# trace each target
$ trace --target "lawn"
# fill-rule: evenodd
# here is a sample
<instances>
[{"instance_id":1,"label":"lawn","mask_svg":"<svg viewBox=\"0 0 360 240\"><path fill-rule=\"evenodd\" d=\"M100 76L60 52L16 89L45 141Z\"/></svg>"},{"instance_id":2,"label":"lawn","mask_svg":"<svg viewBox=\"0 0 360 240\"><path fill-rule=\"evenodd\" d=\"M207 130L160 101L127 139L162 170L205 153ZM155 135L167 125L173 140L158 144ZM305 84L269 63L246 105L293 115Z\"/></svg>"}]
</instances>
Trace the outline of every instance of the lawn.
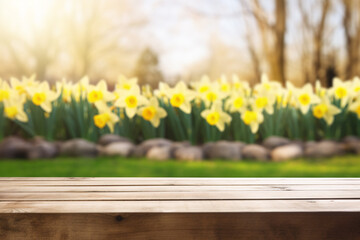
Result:
<instances>
[{"instance_id":1,"label":"lawn","mask_svg":"<svg viewBox=\"0 0 360 240\"><path fill-rule=\"evenodd\" d=\"M301 159L278 163L271 162L261 163L263 162L243 161L238 162L220 161L187 162L169 161L161 162L142 159L108 158L83 159L75 158L60 158L49 160L0 160L0 177L360 177L360 156L345 156L336 158L315 160L309 159L305 160Z\"/></svg>"}]
</instances>

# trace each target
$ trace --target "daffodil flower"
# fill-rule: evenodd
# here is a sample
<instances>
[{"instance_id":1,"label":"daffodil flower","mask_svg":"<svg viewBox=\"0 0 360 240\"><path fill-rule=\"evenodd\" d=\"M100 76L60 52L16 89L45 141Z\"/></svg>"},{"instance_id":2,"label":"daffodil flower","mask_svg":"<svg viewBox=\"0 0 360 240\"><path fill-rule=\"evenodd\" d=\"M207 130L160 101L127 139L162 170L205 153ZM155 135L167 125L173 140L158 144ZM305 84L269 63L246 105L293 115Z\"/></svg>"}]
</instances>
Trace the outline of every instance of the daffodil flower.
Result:
<instances>
[{"instance_id":1,"label":"daffodil flower","mask_svg":"<svg viewBox=\"0 0 360 240\"><path fill-rule=\"evenodd\" d=\"M112 108L106 105L106 103L99 101L101 102L96 102L95 105L98 110L99 114L95 115L93 118L95 126L96 126L101 129L108 125L110 132L113 132L115 123L119 121L119 117L114 113L112 112Z\"/></svg>"},{"instance_id":2,"label":"daffodil flower","mask_svg":"<svg viewBox=\"0 0 360 240\"><path fill-rule=\"evenodd\" d=\"M351 88L350 86L352 98L355 99L359 97L360 97L360 78L358 77L356 77L352 80L351 84Z\"/></svg>"},{"instance_id":3,"label":"daffodil flower","mask_svg":"<svg viewBox=\"0 0 360 240\"><path fill-rule=\"evenodd\" d=\"M43 82L36 87L28 88L28 92L32 102L37 106L40 106L46 113L50 113L52 110L52 105L51 103L58 98L60 93L55 92L51 90L50 91L49 85L47 82Z\"/></svg>"},{"instance_id":4,"label":"daffodil flower","mask_svg":"<svg viewBox=\"0 0 360 240\"><path fill-rule=\"evenodd\" d=\"M124 91L129 90L135 86L137 86L138 79L136 78L128 78L123 75L120 75L116 84L115 87L116 90Z\"/></svg>"},{"instance_id":5,"label":"daffodil flower","mask_svg":"<svg viewBox=\"0 0 360 240\"><path fill-rule=\"evenodd\" d=\"M242 94L234 94L234 93L226 100L225 104L225 108L231 112L231 113L238 112L240 113L245 111L247 107L248 103L248 101L246 97Z\"/></svg>"},{"instance_id":6,"label":"daffodil flower","mask_svg":"<svg viewBox=\"0 0 360 240\"><path fill-rule=\"evenodd\" d=\"M196 90L199 95L201 95L210 90L212 85L209 77L205 75L200 79L202 80L195 82L191 84L194 89Z\"/></svg>"},{"instance_id":7,"label":"daffodil flower","mask_svg":"<svg viewBox=\"0 0 360 240\"><path fill-rule=\"evenodd\" d=\"M234 92L239 92L239 91L247 95L247 93L250 93L250 87L248 82L242 81L239 78L235 73L232 77L232 88Z\"/></svg>"},{"instance_id":8,"label":"daffodil flower","mask_svg":"<svg viewBox=\"0 0 360 240\"><path fill-rule=\"evenodd\" d=\"M11 89L7 82L3 81L2 80L0 87L0 102L2 102L6 100L10 99L11 93Z\"/></svg>"},{"instance_id":9,"label":"daffodil flower","mask_svg":"<svg viewBox=\"0 0 360 240\"><path fill-rule=\"evenodd\" d=\"M12 94L14 95L10 98L4 101L4 113L6 117L12 120L16 119L17 120L21 122L26 122L28 121L28 117L26 113L24 111L24 106L23 106L26 99L26 96L24 95Z\"/></svg>"},{"instance_id":10,"label":"daffodil flower","mask_svg":"<svg viewBox=\"0 0 360 240\"><path fill-rule=\"evenodd\" d=\"M252 100L252 105L255 110L256 111L260 111L264 110L269 114L273 114L274 112L274 106L276 99L274 95L260 95L262 96L257 96L253 99Z\"/></svg>"},{"instance_id":11,"label":"daffodil flower","mask_svg":"<svg viewBox=\"0 0 360 240\"><path fill-rule=\"evenodd\" d=\"M33 88L39 85L40 83L36 81L36 76L35 74L27 78L28 77L23 77L21 81L16 78L12 78L11 77L10 82L12 89L14 89L20 94L27 94L27 91L25 91L29 88Z\"/></svg>"},{"instance_id":12,"label":"daffodil flower","mask_svg":"<svg viewBox=\"0 0 360 240\"><path fill-rule=\"evenodd\" d=\"M180 109L184 112L188 114L191 113L191 102L195 97L195 92L192 92L194 91L188 89L186 85L183 81L181 81L176 84L176 86L168 91L167 94L168 97L171 105Z\"/></svg>"},{"instance_id":13,"label":"daffodil flower","mask_svg":"<svg viewBox=\"0 0 360 240\"><path fill-rule=\"evenodd\" d=\"M231 122L231 116L223 111L220 103L216 103L212 105L210 109L207 109L201 112L201 116L206 120L208 124L212 126L216 126L221 132L224 131L225 127L225 124L227 124Z\"/></svg>"},{"instance_id":14,"label":"daffodil flower","mask_svg":"<svg viewBox=\"0 0 360 240\"><path fill-rule=\"evenodd\" d=\"M349 109L352 112L356 113L359 120L360 118L360 99L357 99L356 101L350 104Z\"/></svg>"},{"instance_id":15,"label":"daffodil flower","mask_svg":"<svg viewBox=\"0 0 360 240\"><path fill-rule=\"evenodd\" d=\"M167 103L168 98L167 96L170 89L170 87L167 83L161 82L159 84L159 88L154 91L154 95L160 99L163 99L165 103L166 101Z\"/></svg>"},{"instance_id":16,"label":"daffodil flower","mask_svg":"<svg viewBox=\"0 0 360 240\"><path fill-rule=\"evenodd\" d=\"M160 123L160 119L165 118L167 115L166 111L163 108L159 107L159 103L157 98L153 97L152 97L147 105L140 108L139 107L138 113L141 117L147 121L148 121L156 128L158 127Z\"/></svg>"},{"instance_id":17,"label":"daffodil flower","mask_svg":"<svg viewBox=\"0 0 360 240\"><path fill-rule=\"evenodd\" d=\"M322 102L314 106L313 107L312 111L314 116L319 119L324 119L327 124L330 125L332 124L334 120L334 116L340 113L341 111L340 109L330 103L328 99L323 99Z\"/></svg>"},{"instance_id":18,"label":"daffodil flower","mask_svg":"<svg viewBox=\"0 0 360 240\"><path fill-rule=\"evenodd\" d=\"M303 88L297 90L295 95L296 97L297 105L299 106L300 110L303 114L306 114L309 110L310 106L313 104L319 103L320 102L320 98L316 95L314 93L311 85L310 84L306 84Z\"/></svg>"},{"instance_id":19,"label":"daffodil flower","mask_svg":"<svg viewBox=\"0 0 360 240\"><path fill-rule=\"evenodd\" d=\"M90 103L94 103L100 101L106 102L111 101L116 97L112 94L112 93L107 90L107 85L105 81L103 80L102 80L95 86L90 85L88 88L87 96L88 100Z\"/></svg>"},{"instance_id":20,"label":"daffodil flower","mask_svg":"<svg viewBox=\"0 0 360 240\"><path fill-rule=\"evenodd\" d=\"M217 81L218 88L219 88L221 92L228 93L231 91L231 85L227 79L228 78L224 75L222 75Z\"/></svg>"},{"instance_id":21,"label":"daffodil flower","mask_svg":"<svg viewBox=\"0 0 360 240\"><path fill-rule=\"evenodd\" d=\"M56 82L56 90L61 93L62 99L65 103L71 102L74 86L72 83L68 82L64 79L60 82Z\"/></svg>"},{"instance_id":22,"label":"daffodil flower","mask_svg":"<svg viewBox=\"0 0 360 240\"><path fill-rule=\"evenodd\" d=\"M338 78L334 78L333 82L333 86L331 90L332 94L336 97L334 98L337 99L341 100L341 107L344 107L348 102L350 96L350 92L349 90L351 86L350 87L349 82L344 82L342 81Z\"/></svg>"},{"instance_id":23,"label":"daffodil flower","mask_svg":"<svg viewBox=\"0 0 360 240\"><path fill-rule=\"evenodd\" d=\"M138 107L144 105L148 103L148 99L141 95L139 86L137 85L133 85L129 90L123 91L121 93L119 97L116 101L114 105L121 108L125 108L126 115L130 118L132 118L136 115Z\"/></svg>"},{"instance_id":24,"label":"daffodil flower","mask_svg":"<svg viewBox=\"0 0 360 240\"><path fill-rule=\"evenodd\" d=\"M263 122L264 118L262 113L259 111L250 110L246 110L241 116L241 118L245 124L249 126L251 130L252 133L256 133L258 131L259 127L259 125Z\"/></svg>"},{"instance_id":25,"label":"daffodil flower","mask_svg":"<svg viewBox=\"0 0 360 240\"><path fill-rule=\"evenodd\" d=\"M254 90L254 94L256 95L260 95L267 94L272 92L272 94L280 89L281 89L281 84L277 82L271 81L269 81L268 77L266 74L262 74L260 84L255 85Z\"/></svg>"}]
</instances>

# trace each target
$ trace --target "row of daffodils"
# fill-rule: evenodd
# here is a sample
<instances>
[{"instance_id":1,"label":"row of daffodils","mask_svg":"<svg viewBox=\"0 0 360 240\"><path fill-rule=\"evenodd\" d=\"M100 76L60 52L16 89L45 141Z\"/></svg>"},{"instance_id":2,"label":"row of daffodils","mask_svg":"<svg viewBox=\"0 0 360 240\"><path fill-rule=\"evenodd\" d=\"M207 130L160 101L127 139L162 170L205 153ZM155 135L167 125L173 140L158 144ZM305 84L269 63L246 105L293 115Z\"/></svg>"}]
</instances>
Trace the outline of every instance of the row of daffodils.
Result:
<instances>
[{"instance_id":1,"label":"row of daffodils","mask_svg":"<svg viewBox=\"0 0 360 240\"><path fill-rule=\"evenodd\" d=\"M314 88L309 83L299 89L288 82L284 88L277 82L269 81L264 74L260 83L251 88L247 82L241 81L236 75L230 78L222 77L216 80L210 80L207 76L188 85L180 81L173 87L161 82L159 88L153 91L147 87L140 88L135 78L119 77L114 90L110 91L105 81L101 81L94 85L85 77L76 83L66 81L58 82L51 88L47 82L36 81L35 77L18 79L12 78L8 81L0 80L0 138L11 135L41 136L49 140L59 140L73 138L82 138L95 141L102 135L110 132L124 136L136 141L158 137L181 141L187 140L194 144L223 139L241 141L250 143L275 135L302 140L339 139L348 135L360 135L360 78L345 81L335 78L331 88L325 89L317 82Z\"/></svg>"}]
</instances>

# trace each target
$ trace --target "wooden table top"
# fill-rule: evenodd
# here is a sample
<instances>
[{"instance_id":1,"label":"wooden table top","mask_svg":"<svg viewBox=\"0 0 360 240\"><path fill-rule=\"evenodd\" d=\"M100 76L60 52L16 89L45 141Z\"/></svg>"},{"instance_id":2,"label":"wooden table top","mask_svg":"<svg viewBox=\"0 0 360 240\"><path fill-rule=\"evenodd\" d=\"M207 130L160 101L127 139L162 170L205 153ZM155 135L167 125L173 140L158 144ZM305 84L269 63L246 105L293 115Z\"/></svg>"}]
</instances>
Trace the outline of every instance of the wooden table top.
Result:
<instances>
[{"instance_id":1,"label":"wooden table top","mask_svg":"<svg viewBox=\"0 0 360 240\"><path fill-rule=\"evenodd\" d=\"M0 178L0 213L208 213L297 212L360 212L360 178Z\"/></svg>"}]
</instances>

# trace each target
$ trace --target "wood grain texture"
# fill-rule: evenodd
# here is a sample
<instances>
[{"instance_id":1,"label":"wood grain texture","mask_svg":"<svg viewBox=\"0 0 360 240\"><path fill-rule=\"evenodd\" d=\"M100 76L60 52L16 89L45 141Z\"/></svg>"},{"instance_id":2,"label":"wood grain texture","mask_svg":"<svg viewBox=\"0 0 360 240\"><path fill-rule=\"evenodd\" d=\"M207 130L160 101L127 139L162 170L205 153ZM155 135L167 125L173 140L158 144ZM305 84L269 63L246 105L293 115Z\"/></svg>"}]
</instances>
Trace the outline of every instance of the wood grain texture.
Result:
<instances>
[{"instance_id":1,"label":"wood grain texture","mask_svg":"<svg viewBox=\"0 0 360 240\"><path fill-rule=\"evenodd\" d=\"M0 214L0 239L5 240L43 239L62 240L68 239L72 240L93 239L101 240L124 239L206 239L264 239L287 240L291 239L308 240L314 239L339 240L360 240L360 215L353 213L231 213L227 214L221 213L213 213L191 214L169 213L165 214Z\"/></svg>"},{"instance_id":2,"label":"wood grain texture","mask_svg":"<svg viewBox=\"0 0 360 240\"><path fill-rule=\"evenodd\" d=\"M350 200L187 200L166 201L168 200L147 201L57 201L0 201L0 213L112 213L116 212L133 213L196 213L217 212L221 213L225 212L229 213L242 212L360 212L360 199Z\"/></svg>"},{"instance_id":3,"label":"wood grain texture","mask_svg":"<svg viewBox=\"0 0 360 240\"><path fill-rule=\"evenodd\" d=\"M92 201L101 200L105 201L124 200L194 200L264 200L287 200L306 199L310 200L315 199L360 199L360 191L341 191L337 190L331 191L323 190L325 191L232 191L200 192L24 192L0 192L0 201L54 201L58 200L67 201Z\"/></svg>"},{"instance_id":4,"label":"wood grain texture","mask_svg":"<svg viewBox=\"0 0 360 240\"><path fill-rule=\"evenodd\" d=\"M72 178L50 177L45 177L41 178L37 177L32 178L26 177L4 177L0 179L0 185L6 184L15 185L148 185L152 186L161 185L187 185L194 186L199 185L203 186L222 185L257 185L280 184L322 184L320 185L329 184L360 184L360 178L158 178L154 177L144 178L85 178Z\"/></svg>"},{"instance_id":5,"label":"wood grain texture","mask_svg":"<svg viewBox=\"0 0 360 240\"><path fill-rule=\"evenodd\" d=\"M353 178L200 178L0 178L0 240L15 239L169 239L318 239L360 239L360 179Z\"/></svg>"},{"instance_id":6,"label":"wood grain texture","mask_svg":"<svg viewBox=\"0 0 360 240\"><path fill-rule=\"evenodd\" d=\"M0 192L205 192L228 191L322 191L326 190L331 191L356 191L360 190L360 185L321 185L305 184L301 185L277 184L272 185L238 186L106 186L91 186L93 185L85 186L14 186L0 185Z\"/></svg>"}]
</instances>

